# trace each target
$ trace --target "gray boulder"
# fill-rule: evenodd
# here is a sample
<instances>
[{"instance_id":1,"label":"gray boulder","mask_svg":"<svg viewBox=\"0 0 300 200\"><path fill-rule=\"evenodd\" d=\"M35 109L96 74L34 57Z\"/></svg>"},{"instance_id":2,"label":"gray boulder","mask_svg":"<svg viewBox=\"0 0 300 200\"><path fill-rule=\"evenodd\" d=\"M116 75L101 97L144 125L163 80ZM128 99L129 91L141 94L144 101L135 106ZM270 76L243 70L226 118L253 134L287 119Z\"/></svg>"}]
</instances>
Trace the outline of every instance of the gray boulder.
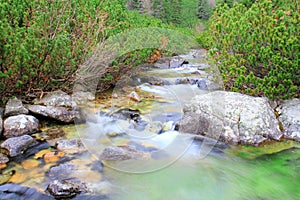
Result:
<instances>
[{"instance_id":1,"label":"gray boulder","mask_svg":"<svg viewBox=\"0 0 300 200\"><path fill-rule=\"evenodd\" d=\"M14 157L20 155L26 149L34 142L34 140L31 136L27 135L24 135L22 136L10 138L6 140L1 144L1 148L5 149L7 150L10 157Z\"/></svg>"},{"instance_id":2,"label":"gray boulder","mask_svg":"<svg viewBox=\"0 0 300 200\"><path fill-rule=\"evenodd\" d=\"M61 91L56 91L48 94L41 99L40 100L36 100L35 99L34 104L39 105L49 106L58 107L74 108L78 105L72 100L72 97L66 93Z\"/></svg>"},{"instance_id":3,"label":"gray boulder","mask_svg":"<svg viewBox=\"0 0 300 200\"><path fill-rule=\"evenodd\" d=\"M62 122L69 123L73 122L75 119L79 119L80 117L80 112L71 108L61 107L48 106L36 105L30 105L26 108L30 109L28 110L33 113L38 115L42 115L42 116L57 120Z\"/></svg>"},{"instance_id":4,"label":"gray boulder","mask_svg":"<svg viewBox=\"0 0 300 200\"><path fill-rule=\"evenodd\" d=\"M56 147L57 149L70 154L81 153L87 150L84 146L80 139L72 139L68 140L61 140L56 142Z\"/></svg>"},{"instance_id":5,"label":"gray boulder","mask_svg":"<svg viewBox=\"0 0 300 200\"><path fill-rule=\"evenodd\" d=\"M13 116L9 117L4 120L4 129L3 136L6 138L8 138L20 136L25 134L32 133L38 130L39 126L39 122L35 117L28 115L20 114L22 115Z\"/></svg>"},{"instance_id":6,"label":"gray boulder","mask_svg":"<svg viewBox=\"0 0 300 200\"><path fill-rule=\"evenodd\" d=\"M6 105L4 115L5 117L17 115L22 114L28 114L29 111L23 106L22 101L16 98L12 98L11 100L10 98Z\"/></svg>"},{"instance_id":7,"label":"gray boulder","mask_svg":"<svg viewBox=\"0 0 300 200\"><path fill-rule=\"evenodd\" d=\"M284 130L284 134L285 138L292 139L298 141L300 141L300 99L296 99L288 100L284 101L282 105L281 105L277 108L277 112L280 114L279 119L282 124Z\"/></svg>"},{"instance_id":8,"label":"gray boulder","mask_svg":"<svg viewBox=\"0 0 300 200\"><path fill-rule=\"evenodd\" d=\"M59 121L66 123L70 123L74 121L75 120L80 121L81 118L78 106L75 101L73 101L72 97L64 92L60 91L58 91L50 93L41 99L39 100L35 100L34 105L30 105L27 107L29 111L35 114L39 115Z\"/></svg>"},{"instance_id":9,"label":"gray boulder","mask_svg":"<svg viewBox=\"0 0 300 200\"><path fill-rule=\"evenodd\" d=\"M251 145L257 145L268 139L278 140L282 137L276 117L266 98L254 97L238 93L221 91L217 91L194 97L189 104L185 105L183 118L179 124L179 131L194 134L200 134L217 139L221 139L228 143L236 144L239 143Z\"/></svg>"}]
</instances>

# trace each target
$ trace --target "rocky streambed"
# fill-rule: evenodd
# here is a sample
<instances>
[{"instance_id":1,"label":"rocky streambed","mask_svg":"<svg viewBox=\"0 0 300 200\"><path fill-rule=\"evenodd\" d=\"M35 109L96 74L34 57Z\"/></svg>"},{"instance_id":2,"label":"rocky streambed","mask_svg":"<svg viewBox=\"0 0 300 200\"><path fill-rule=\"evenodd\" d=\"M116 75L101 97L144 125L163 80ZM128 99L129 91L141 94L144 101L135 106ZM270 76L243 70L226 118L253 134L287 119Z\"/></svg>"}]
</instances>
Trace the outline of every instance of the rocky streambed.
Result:
<instances>
[{"instance_id":1,"label":"rocky streambed","mask_svg":"<svg viewBox=\"0 0 300 200\"><path fill-rule=\"evenodd\" d=\"M300 177L298 172L300 153L299 149L300 133L300 100L296 99L278 103L272 102L265 98L247 96L242 94L223 91L222 81L216 68L207 64L204 50L193 50L187 54L163 59L152 65L143 65L123 75L113 90L95 97L91 93L84 91L76 92L71 96L59 91L48 94L31 105L23 105L19 99L11 99L1 111L0 128L2 132L0 163L1 174L0 199L61 199L65 198L84 199L158 199L163 197L187 199L245 199L261 198L266 199L280 196L291 199L300 197L299 193L295 188ZM261 185L256 187L252 183Z\"/></svg>"}]
</instances>

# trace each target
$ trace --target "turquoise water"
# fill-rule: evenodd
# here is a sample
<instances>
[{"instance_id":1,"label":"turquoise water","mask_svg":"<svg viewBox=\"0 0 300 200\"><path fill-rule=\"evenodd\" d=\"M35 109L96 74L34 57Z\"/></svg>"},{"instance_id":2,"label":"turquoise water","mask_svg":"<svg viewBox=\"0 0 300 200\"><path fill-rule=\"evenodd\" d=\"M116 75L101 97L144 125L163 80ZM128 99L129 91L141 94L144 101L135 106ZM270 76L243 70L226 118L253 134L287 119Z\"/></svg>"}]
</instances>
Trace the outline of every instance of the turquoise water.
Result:
<instances>
[{"instance_id":1,"label":"turquoise water","mask_svg":"<svg viewBox=\"0 0 300 200\"><path fill-rule=\"evenodd\" d=\"M300 199L300 149L292 149L271 155L263 156L254 160L244 160L228 154L222 157L218 156L209 156L203 159L197 159L192 157L182 158L173 164L162 169L149 173L140 174L124 173L106 167L104 173L114 186L114 194L110 199L194 199L229 199L243 199L247 200L258 199ZM136 167L133 161L132 168Z\"/></svg>"}]
</instances>

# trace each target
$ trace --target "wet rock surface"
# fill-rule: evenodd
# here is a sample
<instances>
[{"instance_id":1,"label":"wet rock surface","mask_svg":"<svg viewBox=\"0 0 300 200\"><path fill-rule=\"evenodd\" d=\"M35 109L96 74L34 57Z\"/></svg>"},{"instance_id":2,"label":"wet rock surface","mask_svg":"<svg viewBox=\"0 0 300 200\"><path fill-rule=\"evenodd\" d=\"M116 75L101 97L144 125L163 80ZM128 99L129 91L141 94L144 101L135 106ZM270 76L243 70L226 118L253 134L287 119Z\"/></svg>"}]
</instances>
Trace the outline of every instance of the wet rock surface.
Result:
<instances>
[{"instance_id":1,"label":"wet rock surface","mask_svg":"<svg viewBox=\"0 0 300 200\"><path fill-rule=\"evenodd\" d=\"M110 161L125 160L142 158L144 154L144 152L137 150L136 147L129 145L127 146L109 146L105 148L100 156L100 159L103 160Z\"/></svg>"},{"instance_id":2,"label":"wet rock surface","mask_svg":"<svg viewBox=\"0 0 300 200\"><path fill-rule=\"evenodd\" d=\"M80 139L72 139L68 140L60 140L56 142L56 147L57 149L62 151L66 153L72 154L81 153L86 151L86 149Z\"/></svg>"},{"instance_id":3,"label":"wet rock surface","mask_svg":"<svg viewBox=\"0 0 300 200\"><path fill-rule=\"evenodd\" d=\"M3 164L7 164L5 163L9 162L9 160L7 156L1 153L0 154L0 165Z\"/></svg>"},{"instance_id":4,"label":"wet rock surface","mask_svg":"<svg viewBox=\"0 0 300 200\"><path fill-rule=\"evenodd\" d=\"M28 114L29 111L23 106L22 101L16 98L12 98L14 99L9 99L6 105L4 115L5 117L17 115L22 114Z\"/></svg>"},{"instance_id":5,"label":"wet rock surface","mask_svg":"<svg viewBox=\"0 0 300 200\"><path fill-rule=\"evenodd\" d=\"M56 198L70 198L74 197L79 194L82 193L86 192L87 189L85 184L77 180L73 180L75 179L71 180L55 180L48 185L47 190L48 192Z\"/></svg>"},{"instance_id":6,"label":"wet rock surface","mask_svg":"<svg viewBox=\"0 0 300 200\"><path fill-rule=\"evenodd\" d=\"M5 200L26 200L30 199L35 200L39 199L40 200L54 200L54 198L50 196L39 192L35 189L27 187L25 187L15 184L6 184L0 186L0 199Z\"/></svg>"},{"instance_id":7,"label":"wet rock surface","mask_svg":"<svg viewBox=\"0 0 300 200\"><path fill-rule=\"evenodd\" d=\"M5 138L9 138L23 135L28 133L32 133L37 131L39 127L39 121L35 117L28 115L20 114L22 115L13 116L9 117L4 120L4 128L3 135Z\"/></svg>"},{"instance_id":8,"label":"wet rock surface","mask_svg":"<svg viewBox=\"0 0 300 200\"><path fill-rule=\"evenodd\" d=\"M79 111L75 110L71 109L73 108L59 107L50 106L34 105L29 105L28 107L29 111L35 114L50 118L61 122L70 123L72 122L76 119L80 119L80 115Z\"/></svg>"},{"instance_id":9,"label":"wet rock surface","mask_svg":"<svg viewBox=\"0 0 300 200\"><path fill-rule=\"evenodd\" d=\"M32 156L41 150L46 149L50 147L50 144L47 142L40 142L35 140L21 152L23 153L21 154L20 154L13 158L13 161L20 162Z\"/></svg>"},{"instance_id":10,"label":"wet rock surface","mask_svg":"<svg viewBox=\"0 0 300 200\"><path fill-rule=\"evenodd\" d=\"M78 168L73 164L69 162L65 162L67 163L63 163L56 166L51 167L47 172L47 177L48 177L52 180L54 180L58 178L61 180L71 178L75 178L73 177L72 176L72 172Z\"/></svg>"},{"instance_id":11,"label":"wet rock surface","mask_svg":"<svg viewBox=\"0 0 300 200\"><path fill-rule=\"evenodd\" d=\"M189 78L179 78L181 79L177 79L175 82L175 84L183 84L198 85L196 86L200 89L204 89L202 90L208 89L208 87L205 79Z\"/></svg>"},{"instance_id":12,"label":"wet rock surface","mask_svg":"<svg viewBox=\"0 0 300 200\"><path fill-rule=\"evenodd\" d=\"M27 135L24 135L22 136L10 138L6 140L1 144L1 148L7 149L10 157L14 157L19 155L34 142L34 140L31 136Z\"/></svg>"},{"instance_id":13,"label":"wet rock surface","mask_svg":"<svg viewBox=\"0 0 300 200\"><path fill-rule=\"evenodd\" d=\"M77 104L73 101L71 96L64 92L60 91L56 91L48 94L41 99L39 100L35 100L34 104L39 105L49 106L56 107L60 107L73 108L77 106Z\"/></svg>"},{"instance_id":14,"label":"wet rock surface","mask_svg":"<svg viewBox=\"0 0 300 200\"><path fill-rule=\"evenodd\" d=\"M268 139L275 140L279 140L283 134L279 131L279 126L275 115L266 98L254 97L237 93L220 91L210 92L212 93L197 96L191 100L191 103L187 104L184 109L184 116L180 123L180 131L196 134L202 134L216 139L220 138L229 143L233 143L234 144L239 143L253 145L257 145Z\"/></svg>"},{"instance_id":15,"label":"wet rock surface","mask_svg":"<svg viewBox=\"0 0 300 200\"><path fill-rule=\"evenodd\" d=\"M277 109L278 114L279 112L279 120L282 124L282 126L284 130L284 134L285 138L292 139L300 142L300 99L296 99L288 100L284 101L282 105L280 105Z\"/></svg>"},{"instance_id":16,"label":"wet rock surface","mask_svg":"<svg viewBox=\"0 0 300 200\"><path fill-rule=\"evenodd\" d=\"M50 93L43 97L43 98L39 100L35 100L34 105L30 105L26 108L31 112L39 116L43 116L44 117L53 119L61 122L68 123L74 122L74 120L80 121L82 119L81 118L77 103L73 101L72 97L64 92L60 91L57 91ZM76 96L79 98L78 95L85 95L81 93ZM86 94L87 99L91 98Z\"/></svg>"}]
</instances>

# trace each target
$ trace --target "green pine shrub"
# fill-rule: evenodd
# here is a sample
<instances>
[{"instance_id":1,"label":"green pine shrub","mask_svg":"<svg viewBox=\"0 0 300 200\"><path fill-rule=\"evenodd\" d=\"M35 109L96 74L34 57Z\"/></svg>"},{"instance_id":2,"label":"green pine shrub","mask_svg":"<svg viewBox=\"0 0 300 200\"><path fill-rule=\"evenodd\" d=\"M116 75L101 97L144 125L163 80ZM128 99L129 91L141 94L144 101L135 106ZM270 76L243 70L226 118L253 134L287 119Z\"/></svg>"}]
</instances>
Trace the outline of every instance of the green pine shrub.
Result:
<instances>
[{"instance_id":1,"label":"green pine shrub","mask_svg":"<svg viewBox=\"0 0 300 200\"><path fill-rule=\"evenodd\" d=\"M79 65L85 58L88 52L90 52L96 44L102 40L105 28L104 26L107 14L100 9L99 5L99 1L95 0L86 1L82 0L66 1L49 1L27 0L23 1L17 0L0 1L0 58L0 95L3 99L12 95L25 97L29 99L35 97L43 92L59 89L66 90L71 89L72 77Z\"/></svg>"},{"instance_id":2,"label":"green pine shrub","mask_svg":"<svg viewBox=\"0 0 300 200\"><path fill-rule=\"evenodd\" d=\"M300 40L299 36L300 30L299 26L300 12L299 2L292 0L283 4L282 1L261 0L254 3L250 8L246 8L243 4L235 4L231 9L226 5L217 8L210 20L208 29L213 41L211 45L211 56L218 65L223 77L226 88L233 91L237 91L257 96L266 96L272 99L286 99L294 97L299 97L300 89L300 65L299 61L300 51Z\"/></svg>"},{"instance_id":3,"label":"green pine shrub","mask_svg":"<svg viewBox=\"0 0 300 200\"><path fill-rule=\"evenodd\" d=\"M155 27L168 27L162 21L148 16L144 16L128 10L125 5L126 0L113 0L107 1L91 0L87 1L83 0L64 1L12 0L0 0L0 93L2 104L11 96L16 96L29 101L43 93L59 89L66 91L71 91L75 72L98 44L113 35L129 29L152 26Z\"/></svg>"}]
</instances>

